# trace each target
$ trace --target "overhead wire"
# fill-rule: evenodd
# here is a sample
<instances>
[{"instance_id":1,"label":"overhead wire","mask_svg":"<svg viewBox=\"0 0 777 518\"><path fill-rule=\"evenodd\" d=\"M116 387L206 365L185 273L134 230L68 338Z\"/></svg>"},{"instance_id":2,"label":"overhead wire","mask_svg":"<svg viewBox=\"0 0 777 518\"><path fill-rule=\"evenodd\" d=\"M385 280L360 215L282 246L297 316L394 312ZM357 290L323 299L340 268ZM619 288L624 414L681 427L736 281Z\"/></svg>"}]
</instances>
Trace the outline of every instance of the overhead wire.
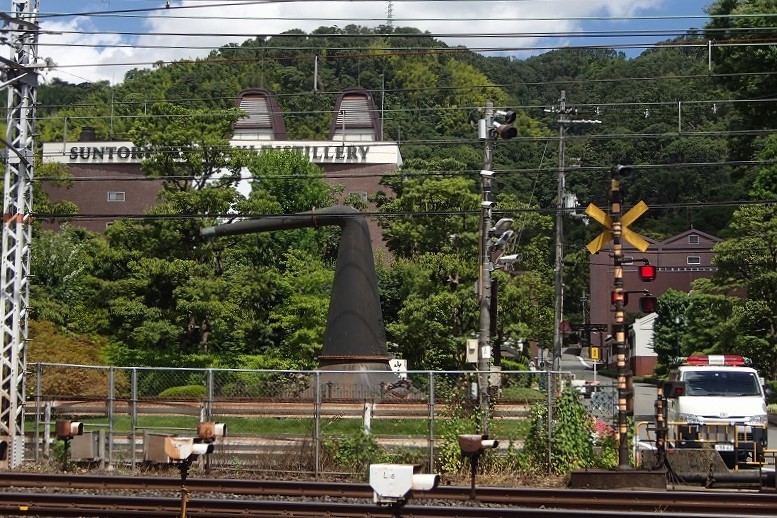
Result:
<instances>
[{"instance_id":1,"label":"overhead wire","mask_svg":"<svg viewBox=\"0 0 777 518\"><path fill-rule=\"evenodd\" d=\"M362 173L344 172L327 172L325 179L395 177L404 178L425 177L478 176L481 170L428 170L424 171L404 170L400 172L383 173L375 172ZM729 160L716 162L689 162L634 164L632 168L647 171L656 170L686 168L759 167L777 164L777 160ZM196 176L179 174L167 175L163 177L146 176L139 172L125 175L87 176L74 175L66 181L79 182L105 182L118 181L129 182L144 181L161 182L167 180L194 180ZM511 175L529 175L535 173L552 173L558 170L557 166L547 167L540 166L536 168L518 168L514 169L494 168L496 175L493 181L497 183L504 182L504 177ZM295 174L293 175L241 175L235 178L236 181L246 181L272 179L314 180L323 179L321 174ZM592 166L580 166L566 170L567 175L578 175L582 173L609 173L610 167ZM40 175L35 176L35 181L46 182L62 181L59 177ZM89 164L69 164L75 167Z\"/></svg>"},{"instance_id":2,"label":"overhead wire","mask_svg":"<svg viewBox=\"0 0 777 518\"><path fill-rule=\"evenodd\" d=\"M288 217L288 214L260 214L214 213L180 214L173 213L159 214L124 213L102 214L79 214L47 213L39 212L32 215L37 218L78 219L84 218L95 219L113 219L120 218L138 220L181 220L211 218L255 219L269 217ZM713 208L755 206L772 206L777 205L777 198L766 200L737 200L706 202L682 202L666 204L651 204L649 208L653 211L686 209L693 208ZM477 216L482 211L478 208L469 210L459 209L433 211L431 210L388 212L376 210L359 211L361 215L374 218L420 217L439 216L443 217L458 216ZM501 207L494 211L494 215L503 215L529 213L552 215L560 212L565 213L571 213L583 207L567 208L560 208L554 206L542 208L522 207Z\"/></svg>"}]
</instances>

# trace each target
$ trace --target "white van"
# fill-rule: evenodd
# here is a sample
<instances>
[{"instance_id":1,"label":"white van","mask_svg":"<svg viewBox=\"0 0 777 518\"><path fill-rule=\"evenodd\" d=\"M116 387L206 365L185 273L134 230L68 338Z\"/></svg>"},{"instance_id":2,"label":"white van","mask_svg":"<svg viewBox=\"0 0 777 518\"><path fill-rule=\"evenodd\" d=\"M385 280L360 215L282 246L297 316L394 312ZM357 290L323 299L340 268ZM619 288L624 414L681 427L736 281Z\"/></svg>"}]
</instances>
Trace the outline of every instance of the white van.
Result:
<instances>
[{"instance_id":1,"label":"white van","mask_svg":"<svg viewBox=\"0 0 777 518\"><path fill-rule=\"evenodd\" d=\"M672 369L664 386L667 410L668 443L677 448L693 448L714 447L730 466L762 463L767 441L767 413L763 382L745 357L734 355L701 355L687 357L682 364Z\"/></svg>"}]
</instances>

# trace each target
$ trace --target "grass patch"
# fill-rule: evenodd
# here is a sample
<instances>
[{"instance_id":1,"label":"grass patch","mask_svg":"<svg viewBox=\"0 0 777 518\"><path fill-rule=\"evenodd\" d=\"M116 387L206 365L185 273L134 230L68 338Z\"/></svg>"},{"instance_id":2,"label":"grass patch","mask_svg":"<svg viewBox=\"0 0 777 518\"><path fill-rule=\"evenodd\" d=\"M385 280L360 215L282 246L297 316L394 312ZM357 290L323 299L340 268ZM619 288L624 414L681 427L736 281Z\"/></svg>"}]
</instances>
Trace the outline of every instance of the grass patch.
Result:
<instances>
[{"instance_id":1,"label":"grass patch","mask_svg":"<svg viewBox=\"0 0 777 518\"><path fill-rule=\"evenodd\" d=\"M314 418L268 418L226 417L217 421L226 423L228 435L232 436L293 435L312 435L315 424ZM138 416L137 430L159 433L189 435L195 431L199 419L194 416ZM429 433L429 422L425 419L372 419L371 424L372 435L416 437L427 437ZM323 436L335 436L350 435L362 430L363 424L360 418L340 418L321 421L321 432ZM493 419L491 426L491 436L498 437L523 438L528 430L528 421L524 419L502 419ZM70 416L84 423L84 431L108 430L108 420L103 417L84 417ZM131 432L130 416L114 416L113 425L114 433L124 434ZM435 419L435 434L439 435L441 419ZM27 422L25 428L29 431L34 429L34 422ZM52 422L51 431L56 427Z\"/></svg>"}]
</instances>

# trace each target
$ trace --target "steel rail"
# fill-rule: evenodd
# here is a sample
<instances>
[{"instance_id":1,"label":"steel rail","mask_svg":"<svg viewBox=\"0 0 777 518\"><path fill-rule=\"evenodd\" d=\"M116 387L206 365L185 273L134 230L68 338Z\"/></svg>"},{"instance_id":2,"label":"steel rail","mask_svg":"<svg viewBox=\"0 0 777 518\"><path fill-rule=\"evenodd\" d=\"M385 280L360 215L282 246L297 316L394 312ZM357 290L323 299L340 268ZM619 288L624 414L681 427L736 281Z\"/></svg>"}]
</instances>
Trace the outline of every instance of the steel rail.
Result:
<instances>
[{"instance_id":1,"label":"steel rail","mask_svg":"<svg viewBox=\"0 0 777 518\"><path fill-rule=\"evenodd\" d=\"M307 502L285 501L201 499L192 498L187 505L187 517L206 516L212 518L226 518L252 516L284 517L288 518L334 516L343 518L358 517L371 517L438 518L445 517L468 518L500 518L506 515L520 517L569 518L615 517L624 518L654 518L658 511L663 518L719 518L720 511L714 514L687 513L663 510L630 512L626 511L596 511L573 509L539 509L515 507L431 506L407 505L400 508L382 507L372 504L361 504L330 502ZM161 518L180 516L180 500L175 498L79 495L75 494L28 494L4 493L0 506L0 516L11 516L102 517L107 518L153 516ZM764 517L772 515L750 515Z\"/></svg>"},{"instance_id":2,"label":"steel rail","mask_svg":"<svg viewBox=\"0 0 777 518\"><path fill-rule=\"evenodd\" d=\"M688 491L654 491L481 487L480 487L475 489L477 502L481 504L498 504L539 509L548 507L600 511L654 511L659 510L686 513L700 513L717 514L724 508L727 514L750 515L760 514L777 516L777 499L773 492L739 492L710 490ZM206 493L223 493L255 497L345 498L371 500L374 493L368 484L331 483L327 482L261 480L218 478L191 478L186 480L186 486L193 496ZM0 473L0 488L18 489L23 488L63 488L102 491L121 490L180 491L181 479L174 477L149 477L14 473ZM415 500L442 500L450 502L462 502L470 499L470 487L443 486L427 492L415 492Z\"/></svg>"}]
</instances>

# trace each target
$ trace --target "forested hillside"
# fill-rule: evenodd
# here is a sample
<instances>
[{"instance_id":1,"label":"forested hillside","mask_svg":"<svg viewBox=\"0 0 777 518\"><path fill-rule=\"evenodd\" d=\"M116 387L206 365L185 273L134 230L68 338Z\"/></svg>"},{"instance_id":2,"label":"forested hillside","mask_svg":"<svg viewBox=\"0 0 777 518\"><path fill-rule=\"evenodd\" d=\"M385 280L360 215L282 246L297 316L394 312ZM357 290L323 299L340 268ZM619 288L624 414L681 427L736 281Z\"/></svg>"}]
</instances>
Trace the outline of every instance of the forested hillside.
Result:
<instances>
[{"instance_id":1,"label":"forested hillside","mask_svg":"<svg viewBox=\"0 0 777 518\"><path fill-rule=\"evenodd\" d=\"M769 93L771 76L748 75L745 82L725 71L750 74L773 69L771 55L745 61L734 50L716 50L712 74L704 34L691 33L631 58L609 49L560 49L526 59L484 56L459 47L453 48L413 28L384 26L373 29L351 25L254 39L213 51L207 59L159 64L150 70L133 70L115 87L106 83L74 85L56 81L40 88L38 132L41 142L77 138L82 127L95 127L99 139L129 139L138 144L225 146L239 90L261 86L278 95L291 139L324 139L328 132L337 93L356 86L370 90L382 109L385 138L399 142L406 163L401 175L386 177L384 196L376 200L393 262L379 262L380 285L391 351L410 360L411 369L462 367L463 341L478 329L478 310L472 287L477 276L477 172L483 167L483 148L470 121L487 103L517 110L518 138L497 142L494 159L498 208L519 223L520 276L494 272L501 286L497 340L551 339L553 332L553 234L558 172L558 114L552 110L564 91L573 121L566 135L567 190L577 195L579 206L607 204L611 166L618 163L635 165L638 172L623 188L626 206L644 199L652 208L639 223L639 232L659 240L691 227L725 238L775 236L771 203L736 209L744 203L775 198L773 162L777 142L769 136L770 119L745 101ZM105 361L126 364L174 364L308 367L314 364L324 328L336 240L332 233L301 230L270 237L262 235L205 244L196 232L232 207L244 214L279 214L332 204L338 192L325 185L317 168L281 152L252 156L227 151L218 157L200 156L183 164L152 158L143 166L150 177L165 179L165 189L151 217L114 224L102 238L71 228L56 234L37 229L34 257L34 318L52 321L66 332L106 337ZM699 289L713 298L735 285L749 288L748 307L724 296L730 310L711 325L745 330L746 338L720 332L714 344L688 338L688 351L741 349L768 366L775 363L775 270L767 250L756 258L761 277L740 272L742 244L724 243L720 279ZM580 298L588 289L586 243L601 230L570 215L565 225L566 287L565 313L575 319L581 313ZM250 198L242 199L234 188L241 167L247 167L255 181ZM738 38L737 31L718 20L707 28L715 36L725 29ZM233 173L217 183L209 182L224 167ZM182 175L195 179L193 186L174 182ZM731 9L728 2L718 2L712 9ZM671 307L687 308L688 296Z\"/></svg>"}]
</instances>

